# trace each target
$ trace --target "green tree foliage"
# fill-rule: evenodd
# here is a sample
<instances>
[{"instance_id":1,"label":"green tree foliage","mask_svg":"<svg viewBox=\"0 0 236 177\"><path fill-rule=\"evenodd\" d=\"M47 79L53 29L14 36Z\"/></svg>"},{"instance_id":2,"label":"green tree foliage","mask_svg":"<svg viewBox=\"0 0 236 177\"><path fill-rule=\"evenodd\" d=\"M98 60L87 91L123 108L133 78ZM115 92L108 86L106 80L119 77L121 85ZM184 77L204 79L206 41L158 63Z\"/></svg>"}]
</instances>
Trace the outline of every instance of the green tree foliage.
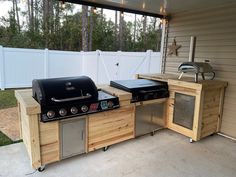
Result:
<instances>
[{"instance_id":1,"label":"green tree foliage","mask_svg":"<svg viewBox=\"0 0 236 177\"><path fill-rule=\"evenodd\" d=\"M33 48L42 49L46 48L50 49L59 50L78 51L82 50L82 35L81 31L82 27L82 12L80 11L75 12L75 5L66 3L64 7L60 6L59 1L54 1L50 0L50 4L45 0L31 0L31 9L33 6L34 13L25 12L18 8L12 8L7 17L0 17L0 45L7 47L28 48ZM136 25L136 30L134 35L134 23L125 21L124 17L123 32L123 51L145 51L149 49L156 51L160 51L161 30L156 25L156 19L147 24L146 29L144 33L142 20L137 20ZM115 31L119 33L119 29L115 29L115 22L107 19L104 13L97 13L91 14L93 20L92 37L92 50L115 51L119 50L119 47L115 41L118 41ZM16 14L20 14L20 19L29 19L19 25ZM88 25L90 22L90 18L88 18Z\"/></svg>"}]
</instances>

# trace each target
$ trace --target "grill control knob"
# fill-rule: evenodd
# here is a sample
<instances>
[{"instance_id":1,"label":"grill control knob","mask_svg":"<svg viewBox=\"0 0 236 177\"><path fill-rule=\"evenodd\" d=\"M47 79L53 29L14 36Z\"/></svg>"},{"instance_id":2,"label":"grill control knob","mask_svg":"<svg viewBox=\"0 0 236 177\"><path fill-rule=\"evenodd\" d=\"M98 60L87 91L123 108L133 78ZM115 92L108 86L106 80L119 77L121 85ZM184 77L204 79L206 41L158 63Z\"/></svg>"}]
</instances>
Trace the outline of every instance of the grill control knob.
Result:
<instances>
[{"instance_id":1,"label":"grill control knob","mask_svg":"<svg viewBox=\"0 0 236 177\"><path fill-rule=\"evenodd\" d=\"M67 111L63 108L59 110L59 113L61 116L65 116L67 113Z\"/></svg>"},{"instance_id":2,"label":"grill control knob","mask_svg":"<svg viewBox=\"0 0 236 177\"><path fill-rule=\"evenodd\" d=\"M88 107L85 105L84 104L81 108L82 113L83 112L87 112L88 111Z\"/></svg>"},{"instance_id":3,"label":"grill control knob","mask_svg":"<svg viewBox=\"0 0 236 177\"><path fill-rule=\"evenodd\" d=\"M49 118L53 118L55 116L55 112L53 111L48 111L47 114L48 119Z\"/></svg>"},{"instance_id":4,"label":"grill control knob","mask_svg":"<svg viewBox=\"0 0 236 177\"><path fill-rule=\"evenodd\" d=\"M78 109L76 107L72 107L70 111L71 111L72 114L77 114L78 113Z\"/></svg>"},{"instance_id":5,"label":"grill control knob","mask_svg":"<svg viewBox=\"0 0 236 177\"><path fill-rule=\"evenodd\" d=\"M111 101L108 102L108 107L111 108L114 106L114 103Z\"/></svg>"}]
</instances>

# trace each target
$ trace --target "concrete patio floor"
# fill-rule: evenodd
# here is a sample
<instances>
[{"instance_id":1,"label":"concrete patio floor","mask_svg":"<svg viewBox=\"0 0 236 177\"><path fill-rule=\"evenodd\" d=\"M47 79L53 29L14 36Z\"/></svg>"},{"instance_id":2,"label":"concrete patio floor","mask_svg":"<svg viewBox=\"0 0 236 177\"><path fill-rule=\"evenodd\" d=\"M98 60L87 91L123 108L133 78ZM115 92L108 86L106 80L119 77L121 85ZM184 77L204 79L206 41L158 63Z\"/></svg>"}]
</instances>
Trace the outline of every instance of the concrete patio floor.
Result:
<instances>
[{"instance_id":1,"label":"concrete patio floor","mask_svg":"<svg viewBox=\"0 0 236 177\"><path fill-rule=\"evenodd\" d=\"M33 174L26 176L60 177L236 177L236 143L233 141L217 135L212 136L191 144L186 137L169 130L163 130L156 133L154 137L147 135L137 139L128 141L112 146L105 153L101 150L67 159L57 163L51 164L46 167L45 171L41 173L37 171ZM34 171L30 166L29 159L23 143L0 147L0 177L22 177Z\"/></svg>"}]
</instances>

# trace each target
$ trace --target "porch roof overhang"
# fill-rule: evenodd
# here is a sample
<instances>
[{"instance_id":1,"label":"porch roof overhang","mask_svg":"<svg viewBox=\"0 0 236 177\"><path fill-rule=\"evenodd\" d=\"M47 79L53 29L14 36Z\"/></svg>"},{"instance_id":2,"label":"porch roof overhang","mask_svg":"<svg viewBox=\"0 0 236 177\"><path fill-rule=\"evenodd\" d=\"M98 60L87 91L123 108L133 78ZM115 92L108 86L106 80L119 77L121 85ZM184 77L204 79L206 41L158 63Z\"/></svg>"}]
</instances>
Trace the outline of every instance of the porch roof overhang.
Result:
<instances>
[{"instance_id":1,"label":"porch roof overhang","mask_svg":"<svg viewBox=\"0 0 236 177\"><path fill-rule=\"evenodd\" d=\"M156 17L160 18L164 18L174 13L176 13L186 11L190 11L196 9L206 8L231 3L236 1L234 0L62 0L60 1L91 6L108 9L126 12L144 15Z\"/></svg>"}]
</instances>

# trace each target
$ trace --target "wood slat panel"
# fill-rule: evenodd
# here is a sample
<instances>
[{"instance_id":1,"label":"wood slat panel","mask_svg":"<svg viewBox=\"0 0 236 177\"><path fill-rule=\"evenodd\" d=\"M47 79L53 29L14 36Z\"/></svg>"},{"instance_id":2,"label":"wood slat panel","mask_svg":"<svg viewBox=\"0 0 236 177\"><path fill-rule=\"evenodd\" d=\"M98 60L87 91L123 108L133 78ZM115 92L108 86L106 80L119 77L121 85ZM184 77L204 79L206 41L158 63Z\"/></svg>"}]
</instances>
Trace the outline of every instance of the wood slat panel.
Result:
<instances>
[{"instance_id":1,"label":"wood slat panel","mask_svg":"<svg viewBox=\"0 0 236 177\"><path fill-rule=\"evenodd\" d=\"M107 112L99 113L95 115L89 115L88 124L88 147L89 151L91 151L117 143L126 140L133 138L134 138L134 123L135 107L136 106L133 105L129 106L121 107L118 109Z\"/></svg>"},{"instance_id":2,"label":"wood slat panel","mask_svg":"<svg viewBox=\"0 0 236 177\"><path fill-rule=\"evenodd\" d=\"M228 81L229 86L226 90L225 97L221 132L233 137L236 137L236 120L235 116L236 112L235 105L236 107L236 23L234 23L236 15L236 3L234 3L221 7L213 7L209 9L203 9L195 11L173 14L172 19L169 24L168 45L170 45L175 37L177 44L182 45L178 52L179 52L179 56L167 56L165 71L168 73L178 73L177 67L183 62L188 61L190 38L191 35L196 36L196 40L195 61L204 61L205 59L210 60L211 64L215 70L217 79ZM213 101L218 101L216 96L214 99L209 98L209 103L203 106L209 110L204 112L203 115L209 118L216 117L218 112L217 108L218 104ZM204 131L201 136L206 136L216 127L211 127L208 131ZM212 102L212 107L210 107Z\"/></svg>"},{"instance_id":3,"label":"wood slat panel","mask_svg":"<svg viewBox=\"0 0 236 177\"><path fill-rule=\"evenodd\" d=\"M60 160L60 152L59 146L60 148L59 141L59 124L58 120L53 122L44 123L40 122L39 124L39 128L40 128L39 132L40 138L40 142L41 156L42 164L46 164L58 161Z\"/></svg>"},{"instance_id":4,"label":"wood slat panel","mask_svg":"<svg viewBox=\"0 0 236 177\"><path fill-rule=\"evenodd\" d=\"M232 12L232 13L236 12L234 11L236 4L235 2L232 2L232 4L226 4L209 8L205 9L204 8L198 9L194 11L179 12L179 13L172 14L173 17L179 17L177 18L173 18L173 20L176 20L181 19L182 22L184 18L197 19L201 17L203 17L200 19L204 19L209 16L209 17L213 18L217 16L221 16L227 14L227 12ZM227 7L227 11L225 10Z\"/></svg>"}]
</instances>

